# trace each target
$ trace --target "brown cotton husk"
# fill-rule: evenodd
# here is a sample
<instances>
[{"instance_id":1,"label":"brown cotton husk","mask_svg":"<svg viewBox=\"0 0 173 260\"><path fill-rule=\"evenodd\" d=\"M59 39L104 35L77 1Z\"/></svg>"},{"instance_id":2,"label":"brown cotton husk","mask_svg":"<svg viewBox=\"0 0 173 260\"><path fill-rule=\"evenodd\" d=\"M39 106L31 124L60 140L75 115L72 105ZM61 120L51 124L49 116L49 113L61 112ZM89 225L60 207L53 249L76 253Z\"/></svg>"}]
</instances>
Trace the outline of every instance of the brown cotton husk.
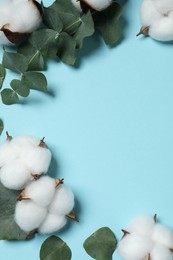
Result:
<instances>
[{"instance_id":1,"label":"brown cotton husk","mask_svg":"<svg viewBox=\"0 0 173 260\"><path fill-rule=\"evenodd\" d=\"M79 221L74 211L71 211L70 213L65 216L67 217L74 221L79 222Z\"/></svg>"},{"instance_id":2,"label":"brown cotton husk","mask_svg":"<svg viewBox=\"0 0 173 260\"><path fill-rule=\"evenodd\" d=\"M12 139L12 136L9 135L8 131L6 131L6 139L9 143Z\"/></svg>"},{"instance_id":3,"label":"brown cotton husk","mask_svg":"<svg viewBox=\"0 0 173 260\"><path fill-rule=\"evenodd\" d=\"M44 142L45 137L44 137L40 140L39 147L45 148L48 148L47 144Z\"/></svg>"},{"instance_id":4,"label":"brown cotton husk","mask_svg":"<svg viewBox=\"0 0 173 260\"><path fill-rule=\"evenodd\" d=\"M122 239L127 235L129 235L131 233L123 229L120 230L123 232L123 236Z\"/></svg>"},{"instance_id":5,"label":"brown cotton husk","mask_svg":"<svg viewBox=\"0 0 173 260\"><path fill-rule=\"evenodd\" d=\"M56 188L61 184L63 184L64 180L65 179L61 179L57 178L55 180L55 188Z\"/></svg>"},{"instance_id":6,"label":"brown cotton husk","mask_svg":"<svg viewBox=\"0 0 173 260\"><path fill-rule=\"evenodd\" d=\"M18 201L26 200L30 200L31 199L26 196L25 188L19 195L17 198Z\"/></svg>"},{"instance_id":7,"label":"brown cotton husk","mask_svg":"<svg viewBox=\"0 0 173 260\"><path fill-rule=\"evenodd\" d=\"M30 34L28 33L24 33L12 32L9 28L8 30L9 25L4 25L1 29L1 30L5 35L8 40L13 44L19 45L17 44L19 44L27 38Z\"/></svg>"},{"instance_id":8,"label":"brown cotton husk","mask_svg":"<svg viewBox=\"0 0 173 260\"><path fill-rule=\"evenodd\" d=\"M136 34L136 36L138 36L142 35L147 36L149 35L149 26L146 27L142 26L139 32L139 33Z\"/></svg>"}]
</instances>

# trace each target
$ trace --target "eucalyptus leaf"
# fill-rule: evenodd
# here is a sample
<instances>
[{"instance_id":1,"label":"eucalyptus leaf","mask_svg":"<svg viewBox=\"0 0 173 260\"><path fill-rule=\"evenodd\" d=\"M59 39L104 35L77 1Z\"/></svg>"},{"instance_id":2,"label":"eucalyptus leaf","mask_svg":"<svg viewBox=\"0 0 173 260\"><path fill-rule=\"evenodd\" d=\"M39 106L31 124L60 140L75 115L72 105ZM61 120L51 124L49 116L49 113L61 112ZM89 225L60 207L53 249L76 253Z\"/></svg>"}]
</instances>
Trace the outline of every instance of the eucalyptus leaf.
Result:
<instances>
[{"instance_id":1,"label":"eucalyptus leaf","mask_svg":"<svg viewBox=\"0 0 173 260\"><path fill-rule=\"evenodd\" d=\"M74 64L76 59L75 55L76 47L76 43L74 39L69 35L67 33L63 32L62 34L61 32L58 43L57 55L61 61L62 61L67 64L73 65Z\"/></svg>"},{"instance_id":2,"label":"eucalyptus leaf","mask_svg":"<svg viewBox=\"0 0 173 260\"><path fill-rule=\"evenodd\" d=\"M19 46L17 51L19 52L17 53L23 54L27 59L28 65L28 69L29 71L33 71L35 70L40 71L45 69L45 64L43 56L39 50L38 50L28 42L26 43L25 41L25 43Z\"/></svg>"},{"instance_id":3,"label":"eucalyptus leaf","mask_svg":"<svg viewBox=\"0 0 173 260\"><path fill-rule=\"evenodd\" d=\"M23 240L26 238L26 234L21 230L15 222L14 218L14 214L16 202L16 200L19 194L19 192L17 191L10 190L6 188L0 183L0 240Z\"/></svg>"},{"instance_id":4,"label":"eucalyptus leaf","mask_svg":"<svg viewBox=\"0 0 173 260\"><path fill-rule=\"evenodd\" d=\"M1 63L0 66L0 88L1 90L5 77L5 69L3 65Z\"/></svg>"},{"instance_id":5,"label":"eucalyptus leaf","mask_svg":"<svg viewBox=\"0 0 173 260\"><path fill-rule=\"evenodd\" d=\"M3 57L3 61L2 62L4 67L13 71L20 73L22 73L26 71L28 67L28 63L26 57L24 55L17 53L8 52L4 51Z\"/></svg>"},{"instance_id":6,"label":"eucalyptus leaf","mask_svg":"<svg viewBox=\"0 0 173 260\"><path fill-rule=\"evenodd\" d=\"M9 105L14 104L19 102L19 98L16 92L13 90L9 88L6 88L2 90L1 95L2 102L7 105Z\"/></svg>"},{"instance_id":7,"label":"eucalyptus leaf","mask_svg":"<svg viewBox=\"0 0 173 260\"><path fill-rule=\"evenodd\" d=\"M43 11L44 9L43 17L43 21L46 25L49 28L54 30L58 32L61 32L63 28L63 24L60 18L55 10L50 8L44 8Z\"/></svg>"},{"instance_id":8,"label":"eucalyptus leaf","mask_svg":"<svg viewBox=\"0 0 173 260\"><path fill-rule=\"evenodd\" d=\"M29 87L21 81L16 79L12 80L10 84L12 89L19 95L23 97L27 97L29 95L30 91Z\"/></svg>"},{"instance_id":9,"label":"eucalyptus leaf","mask_svg":"<svg viewBox=\"0 0 173 260\"><path fill-rule=\"evenodd\" d=\"M63 27L63 31L64 31L71 34L72 32L74 33L77 29L78 27L81 23L80 17L80 13L73 5L70 0L65 0L67 1L61 0L57 0L59 1L55 1L50 7L47 8L45 8L50 10L50 14L52 12L57 14L57 15L60 19L62 21Z\"/></svg>"},{"instance_id":10,"label":"eucalyptus leaf","mask_svg":"<svg viewBox=\"0 0 173 260\"><path fill-rule=\"evenodd\" d=\"M41 247L40 254L40 260L71 260L72 254L70 249L64 241L59 238L55 236L52 236L45 240Z\"/></svg>"},{"instance_id":11,"label":"eucalyptus leaf","mask_svg":"<svg viewBox=\"0 0 173 260\"><path fill-rule=\"evenodd\" d=\"M122 11L122 9L120 5L118 3L114 2L107 8L107 9L101 12L96 12L93 16L95 24L98 29L101 33L106 44L108 45L112 45L116 43L120 38L121 34L121 29L119 23L119 19L121 15Z\"/></svg>"},{"instance_id":12,"label":"eucalyptus leaf","mask_svg":"<svg viewBox=\"0 0 173 260\"><path fill-rule=\"evenodd\" d=\"M97 260L112 260L112 256L115 250L117 245L117 241L115 236L113 232L107 227L102 227L94 233L88 238L86 240L83 245L87 253L93 258Z\"/></svg>"},{"instance_id":13,"label":"eucalyptus leaf","mask_svg":"<svg viewBox=\"0 0 173 260\"><path fill-rule=\"evenodd\" d=\"M4 127L4 125L2 119L0 119L0 136L2 134Z\"/></svg>"},{"instance_id":14,"label":"eucalyptus leaf","mask_svg":"<svg viewBox=\"0 0 173 260\"><path fill-rule=\"evenodd\" d=\"M47 82L46 78L42 73L38 72L25 72L22 76L21 83L26 86L30 89L34 89L42 91L47 91Z\"/></svg>"},{"instance_id":15,"label":"eucalyptus leaf","mask_svg":"<svg viewBox=\"0 0 173 260\"><path fill-rule=\"evenodd\" d=\"M48 58L55 58L56 56L57 46L57 42L59 37L59 33L58 32L51 29L40 29L42 30L35 31L31 36L29 39L29 41L34 48L44 56Z\"/></svg>"},{"instance_id":16,"label":"eucalyptus leaf","mask_svg":"<svg viewBox=\"0 0 173 260\"><path fill-rule=\"evenodd\" d=\"M95 31L93 19L91 14L90 11L88 12L81 17L81 22L82 22L78 29L74 35L75 36L73 36L76 42L77 48L81 48L83 45L83 41L85 38L90 36L94 34Z\"/></svg>"}]
</instances>

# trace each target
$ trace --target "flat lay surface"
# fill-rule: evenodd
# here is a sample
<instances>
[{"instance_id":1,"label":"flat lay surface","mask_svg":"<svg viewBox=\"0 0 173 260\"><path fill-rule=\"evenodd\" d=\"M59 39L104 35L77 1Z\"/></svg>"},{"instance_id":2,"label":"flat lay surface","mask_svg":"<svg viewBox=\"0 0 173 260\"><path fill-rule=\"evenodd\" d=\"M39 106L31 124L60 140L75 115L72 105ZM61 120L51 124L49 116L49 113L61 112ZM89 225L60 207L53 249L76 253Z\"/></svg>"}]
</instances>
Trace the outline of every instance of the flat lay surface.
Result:
<instances>
[{"instance_id":1,"label":"flat lay surface","mask_svg":"<svg viewBox=\"0 0 173 260\"><path fill-rule=\"evenodd\" d=\"M91 258L83 250L83 243L85 239L100 227L107 226L114 231L119 240L122 235L121 230L131 218L141 213L153 214L157 213L159 219L173 229L173 207L171 203L173 191L172 185L173 179L173 166L172 162L173 150L173 75L172 71L173 63L172 54L173 42L163 43L148 38L135 36L141 27L139 14L140 6L140 0L122 0L123 10L122 22L123 26L123 35L120 43L111 48L106 46L98 35L86 40L83 49L78 52L78 57L75 67L68 66L60 62L49 62L47 70L45 74L48 80L49 92L45 94L34 90L28 99L21 99L21 103L10 106L0 105L0 117L4 120L5 128L12 136L28 134L40 138L44 137L53 155L52 163L49 172L50 176L62 178L75 194L76 202L75 210L79 219L79 223L69 221L67 226L57 234L70 246L73 255L72 260L86 260ZM38 235L33 239L29 241L0 241L1 260L38 260L41 245L48 236ZM15 74L8 71L4 86L8 86L11 79L15 78ZM0 138L0 144L5 141L5 130ZM44 5L50 5L52 0L44 0ZM119 260L119 256L116 252L112 259ZM1 48L1 58L3 52Z\"/></svg>"}]
</instances>

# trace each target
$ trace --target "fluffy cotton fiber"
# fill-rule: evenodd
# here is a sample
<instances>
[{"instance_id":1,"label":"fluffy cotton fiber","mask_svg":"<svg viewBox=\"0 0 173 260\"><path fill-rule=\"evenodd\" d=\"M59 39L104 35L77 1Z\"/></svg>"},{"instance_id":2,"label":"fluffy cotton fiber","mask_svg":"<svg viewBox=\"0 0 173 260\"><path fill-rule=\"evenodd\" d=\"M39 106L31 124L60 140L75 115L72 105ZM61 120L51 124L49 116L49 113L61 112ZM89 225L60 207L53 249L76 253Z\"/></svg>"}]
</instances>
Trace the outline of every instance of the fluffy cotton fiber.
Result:
<instances>
[{"instance_id":1,"label":"fluffy cotton fiber","mask_svg":"<svg viewBox=\"0 0 173 260\"><path fill-rule=\"evenodd\" d=\"M80 0L82 1L91 8L98 11L101 11L107 8L111 5L112 1L113 0ZM80 1L72 0L73 5L79 10L81 11L82 9L80 3Z\"/></svg>"},{"instance_id":2,"label":"fluffy cotton fiber","mask_svg":"<svg viewBox=\"0 0 173 260\"><path fill-rule=\"evenodd\" d=\"M11 142L10 141L6 141L5 143L0 145L0 168L5 165L9 163L16 158L17 158L17 156L13 149L11 145Z\"/></svg>"},{"instance_id":3,"label":"fluffy cotton fiber","mask_svg":"<svg viewBox=\"0 0 173 260\"><path fill-rule=\"evenodd\" d=\"M164 41L169 41L173 40L173 1L171 0L143 0L141 7L141 18L142 28L147 28L148 35L157 40Z\"/></svg>"},{"instance_id":4,"label":"fluffy cotton fiber","mask_svg":"<svg viewBox=\"0 0 173 260\"><path fill-rule=\"evenodd\" d=\"M64 185L60 185L56 190L55 195L52 202L49 207L48 209L50 213L55 214L62 215L66 215L71 212L74 206L74 196L71 190L63 184Z\"/></svg>"},{"instance_id":5,"label":"fluffy cotton fiber","mask_svg":"<svg viewBox=\"0 0 173 260\"><path fill-rule=\"evenodd\" d=\"M152 237L153 241L167 247L168 248L173 249L173 232L168 228L158 223L156 223L153 230Z\"/></svg>"},{"instance_id":6,"label":"fluffy cotton fiber","mask_svg":"<svg viewBox=\"0 0 173 260\"><path fill-rule=\"evenodd\" d=\"M17 202L15 212L15 220L19 227L26 232L29 232L39 228L39 227L46 217L47 211L47 209L45 208L40 207L33 202L34 201L27 200L25 201L23 201Z\"/></svg>"},{"instance_id":7,"label":"fluffy cotton fiber","mask_svg":"<svg viewBox=\"0 0 173 260\"><path fill-rule=\"evenodd\" d=\"M40 175L47 172L50 164L51 158L51 153L49 149L48 149L46 145L40 145L41 141L37 138L30 136L21 136L13 138L9 138L4 144L0 145L0 179L3 185L8 188L12 189L19 190L23 189L34 177L35 176Z\"/></svg>"},{"instance_id":8,"label":"fluffy cotton fiber","mask_svg":"<svg viewBox=\"0 0 173 260\"><path fill-rule=\"evenodd\" d=\"M173 232L166 227L160 224L156 223L156 218L151 218L151 216L143 215L138 217L131 221L127 227L127 231L122 239L118 244L118 252L124 260L142 260L146 259L157 260L173 260L173 255L172 251L173 247Z\"/></svg>"},{"instance_id":9,"label":"fluffy cotton fiber","mask_svg":"<svg viewBox=\"0 0 173 260\"><path fill-rule=\"evenodd\" d=\"M23 159L26 164L30 169L31 172L39 175L47 172L50 164L51 158L51 153L49 150L49 149L37 146L30 147L30 150L23 157Z\"/></svg>"},{"instance_id":10,"label":"fluffy cotton fiber","mask_svg":"<svg viewBox=\"0 0 173 260\"><path fill-rule=\"evenodd\" d=\"M67 222L67 218L65 216L61 216L53 214L51 214L49 213L46 217L46 218L39 228L38 231L39 233L44 234L49 234L55 232L59 230L65 226Z\"/></svg>"},{"instance_id":11,"label":"fluffy cotton fiber","mask_svg":"<svg viewBox=\"0 0 173 260\"><path fill-rule=\"evenodd\" d=\"M149 254L150 251L152 247L152 243L151 241L136 234L130 234L132 235L127 235L119 242L118 247L118 253L122 256L124 260L137 260L146 258Z\"/></svg>"},{"instance_id":12,"label":"fluffy cotton fiber","mask_svg":"<svg viewBox=\"0 0 173 260\"><path fill-rule=\"evenodd\" d=\"M150 255L151 260L153 259L154 260L173 260L173 255L169 249L161 245L156 244L153 248Z\"/></svg>"},{"instance_id":13,"label":"fluffy cotton fiber","mask_svg":"<svg viewBox=\"0 0 173 260\"><path fill-rule=\"evenodd\" d=\"M21 159L17 159L3 166L0 170L0 180L2 184L6 187L10 189L19 190L23 189L31 180L31 175L30 171L26 165Z\"/></svg>"},{"instance_id":14,"label":"fluffy cotton fiber","mask_svg":"<svg viewBox=\"0 0 173 260\"><path fill-rule=\"evenodd\" d=\"M2 1L0 4L0 26L1 30L3 30L3 28L5 28L12 32L25 33L30 33L36 30L40 25L42 20L41 15L38 9L32 0L14 0L8 1L10 0L6 1ZM7 45L11 44L11 43L3 32L1 31L0 34L0 44L7 44Z\"/></svg>"},{"instance_id":15,"label":"fluffy cotton fiber","mask_svg":"<svg viewBox=\"0 0 173 260\"><path fill-rule=\"evenodd\" d=\"M54 197L56 185L55 179L52 178L48 176L43 176L45 177L42 177L38 180L33 182L26 186L25 191L24 189L25 196L29 198L38 205L42 207L47 207L52 201Z\"/></svg>"}]
</instances>

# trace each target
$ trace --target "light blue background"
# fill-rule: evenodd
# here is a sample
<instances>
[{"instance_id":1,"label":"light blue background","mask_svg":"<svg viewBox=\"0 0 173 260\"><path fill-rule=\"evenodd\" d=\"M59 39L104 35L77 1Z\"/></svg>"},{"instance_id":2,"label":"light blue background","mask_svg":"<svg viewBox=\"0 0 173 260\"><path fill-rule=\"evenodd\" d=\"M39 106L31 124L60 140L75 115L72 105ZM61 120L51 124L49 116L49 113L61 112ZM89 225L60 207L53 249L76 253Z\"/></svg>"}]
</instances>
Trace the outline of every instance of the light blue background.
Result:
<instances>
[{"instance_id":1,"label":"light blue background","mask_svg":"<svg viewBox=\"0 0 173 260\"><path fill-rule=\"evenodd\" d=\"M90 258L85 252L82 245L84 240L93 232L103 226L108 226L114 231L118 238L121 238L121 230L131 218L141 213L157 214L162 222L173 228L173 208L172 204L173 190L173 64L173 48L172 43L165 44L157 42L149 38L136 38L135 34L139 31L140 25L139 13L140 1L136 0L124 1L123 24L123 37L121 43L113 48L106 47L98 36L86 41L83 50L78 52L78 69L59 63L50 62L46 73L49 83L50 96L33 90L30 97L22 104L11 106L5 106L0 103L1 116L4 120L6 129L13 135L33 134L39 137L45 136L47 142L52 150L55 162L51 168L52 174L65 179L65 183L71 187L75 194L77 202L76 210L80 219L80 223L72 223L64 230L58 234L71 247L73 254L73 260L89 260ZM38 236L34 239L26 242L0 242L0 260L39 260L39 248L47 236ZM7 86L14 75L9 71L5 86ZM5 133L0 137L0 142L5 141ZM121 259L118 255L114 254L114 260ZM48 5L52 0L43 2Z\"/></svg>"}]
</instances>

